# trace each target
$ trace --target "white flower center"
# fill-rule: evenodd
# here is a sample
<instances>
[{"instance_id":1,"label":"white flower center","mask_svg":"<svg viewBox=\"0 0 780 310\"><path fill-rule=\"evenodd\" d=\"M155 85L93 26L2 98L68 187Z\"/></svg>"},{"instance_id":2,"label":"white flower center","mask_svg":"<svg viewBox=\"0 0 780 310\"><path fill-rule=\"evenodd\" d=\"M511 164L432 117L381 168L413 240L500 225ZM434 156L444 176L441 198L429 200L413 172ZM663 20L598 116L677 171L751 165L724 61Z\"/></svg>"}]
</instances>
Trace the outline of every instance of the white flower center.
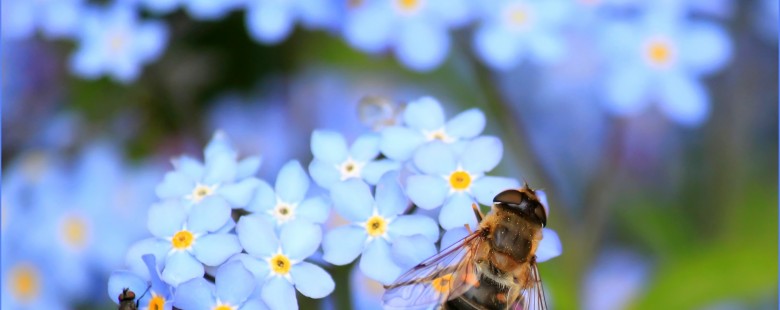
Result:
<instances>
[{"instance_id":1,"label":"white flower center","mask_svg":"<svg viewBox=\"0 0 780 310\"><path fill-rule=\"evenodd\" d=\"M425 136L427 141L439 140L446 143L450 143L455 141L456 139L455 138L448 135L443 127L436 130L430 131L423 131L424 136Z\"/></svg>"},{"instance_id":2,"label":"white flower center","mask_svg":"<svg viewBox=\"0 0 780 310\"><path fill-rule=\"evenodd\" d=\"M362 162L358 162L354 160L350 157L345 161L338 166L340 174L340 180L343 181L352 178L360 178L362 170L366 163Z\"/></svg>"},{"instance_id":3,"label":"white flower center","mask_svg":"<svg viewBox=\"0 0 780 310\"><path fill-rule=\"evenodd\" d=\"M190 200L194 203L198 203L199 202L206 197L212 195L218 187L218 183L211 186L205 185L206 184L197 183L190 194L184 197Z\"/></svg>"},{"instance_id":4,"label":"white flower center","mask_svg":"<svg viewBox=\"0 0 780 310\"><path fill-rule=\"evenodd\" d=\"M296 204L287 203L279 200L277 200L277 203L274 208L270 210L270 214L275 218L276 218L277 224L282 224L291 220L295 219L295 213L297 206Z\"/></svg>"}]
</instances>

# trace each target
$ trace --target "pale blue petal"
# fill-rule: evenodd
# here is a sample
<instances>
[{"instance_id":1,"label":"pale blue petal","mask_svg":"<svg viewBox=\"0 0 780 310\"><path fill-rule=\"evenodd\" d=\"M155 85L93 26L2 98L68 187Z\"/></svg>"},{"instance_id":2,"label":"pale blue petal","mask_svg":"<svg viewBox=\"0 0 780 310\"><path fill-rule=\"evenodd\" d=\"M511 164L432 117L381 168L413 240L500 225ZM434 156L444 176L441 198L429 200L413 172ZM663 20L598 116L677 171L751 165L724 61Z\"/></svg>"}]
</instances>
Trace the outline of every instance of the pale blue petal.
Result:
<instances>
[{"instance_id":1,"label":"pale blue petal","mask_svg":"<svg viewBox=\"0 0 780 310\"><path fill-rule=\"evenodd\" d=\"M688 29L685 30L679 40L680 50L680 58L681 66L687 67L693 72L700 74L710 74L724 67L728 61L732 58L733 51L732 44L728 35L724 28L714 23L695 22L688 25Z\"/></svg>"},{"instance_id":2,"label":"pale blue petal","mask_svg":"<svg viewBox=\"0 0 780 310\"><path fill-rule=\"evenodd\" d=\"M243 303L255 289L256 282L252 274L244 266L240 261L232 261L221 266L217 271L215 279L216 289L216 296L221 301L233 305L238 305Z\"/></svg>"},{"instance_id":3,"label":"pale blue petal","mask_svg":"<svg viewBox=\"0 0 780 310\"><path fill-rule=\"evenodd\" d=\"M375 185L384 174L393 171L399 170L401 166L400 162L388 159L378 160L369 162L364 166L361 172L362 176L366 182L370 184Z\"/></svg>"},{"instance_id":4,"label":"pale blue petal","mask_svg":"<svg viewBox=\"0 0 780 310\"><path fill-rule=\"evenodd\" d=\"M172 247L171 241L161 240L153 237L141 240L131 245L127 252L125 259L125 263L132 272L141 276L144 278L150 278L149 272L148 268L142 258L145 254L153 254L156 258L157 268L162 268L167 254Z\"/></svg>"},{"instance_id":5,"label":"pale blue petal","mask_svg":"<svg viewBox=\"0 0 780 310\"><path fill-rule=\"evenodd\" d=\"M389 225L388 233L393 241L402 236L420 235L426 238L431 242L435 242L438 241L439 235L439 228L436 222L428 216L418 215L405 215L395 218Z\"/></svg>"},{"instance_id":6,"label":"pale blue petal","mask_svg":"<svg viewBox=\"0 0 780 310\"><path fill-rule=\"evenodd\" d=\"M659 103L661 109L671 119L680 124L693 127L701 124L708 118L710 108L709 99L707 91L700 82L692 78L681 73L667 75L661 82L661 88L658 95L660 96Z\"/></svg>"},{"instance_id":7,"label":"pale blue petal","mask_svg":"<svg viewBox=\"0 0 780 310\"><path fill-rule=\"evenodd\" d=\"M204 153L205 161L208 162L210 161L220 154L228 154L234 159L237 155L237 154L232 145L225 132L221 130L217 130L212 136L212 138L204 149Z\"/></svg>"},{"instance_id":8,"label":"pale blue petal","mask_svg":"<svg viewBox=\"0 0 780 310\"><path fill-rule=\"evenodd\" d=\"M181 229L187 217L184 207L172 201L153 204L149 209L147 225L150 232L155 236L159 238L165 238L172 237L175 233Z\"/></svg>"},{"instance_id":9,"label":"pale blue petal","mask_svg":"<svg viewBox=\"0 0 780 310\"><path fill-rule=\"evenodd\" d=\"M124 288L128 288L139 296L148 288L147 282L142 279L137 275L129 271L119 270L111 273L108 283L108 290L107 290L109 298L118 304L119 299L118 298L123 291Z\"/></svg>"},{"instance_id":10,"label":"pale blue petal","mask_svg":"<svg viewBox=\"0 0 780 310\"><path fill-rule=\"evenodd\" d=\"M392 172L390 173L386 173L380 180L376 187L376 203L379 214L385 217L393 217L403 212L409 207L409 203L398 179L398 172Z\"/></svg>"},{"instance_id":11,"label":"pale blue petal","mask_svg":"<svg viewBox=\"0 0 780 310\"><path fill-rule=\"evenodd\" d=\"M400 61L409 68L418 71L429 71L437 67L446 59L449 49L450 39L446 29L443 25L439 25L430 19L415 19L405 21L397 30L396 54Z\"/></svg>"},{"instance_id":12,"label":"pale blue petal","mask_svg":"<svg viewBox=\"0 0 780 310\"><path fill-rule=\"evenodd\" d=\"M309 186L309 178L303 168L297 160L292 160L285 164L281 169L278 175L275 185L275 189L278 197L283 201L287 203L300 203L304 198Z\"/></svg>"},{"instance_id":13,"label":"pale blue petal","mask_svg":"<svg viewBox=\"0 0 780 310\"><path fill-rule=\"evenodd\" d=\"M224 199L216 196L208 196L192 207L189 216L187 229L191 231L201 233L206 231L211 232L218 230L230 219L231 213L231 208Z\"/></svg>"},{"instance_id":14,"label":"pale blue petal","mask_svg":"<svg viewBox=\"0 0 780 310\"><path fill-rule=\"evenodd\" d=\"M251 299L247 301L237 310L269 310L269 309L261 300L257 299Z\"/></svg>"},{"instance_id":15,"label":"pale blue petal","mask_svg":"<svg viewBox=\"0 0 780 310\"><path fill-rule=\"evenodd\" d=\"M360 136L354 141L349 150L350 156L355 160L359 162L364 162L375 159L379 155L380 151L379 146L380 140L380 136L375 133L368 133Z\"/></svg>"},{"instance_id":16,"label":"pale blue petal","mask_svg":"<svg viewBox=\"0 0 780 310\"><path fill-rule=\"evenodd\" d=\"M513 178L489 176L485 176L478 179L472 184L471 189L473 195L480 204L488 206L493 205L493 198L501 192L507 189L519 189L520 185L519 181Z\"/></svg>"},{"instance_id":17,"label":"pale blue petal","mask_svg":"<svg viewBox=\"0 0 780 310\"><path fill-rule=\"evenodd\" d=\"M399 161L404 161L412 157L413 153L419 146L425 142L425 138L421 132L406 127L395 126L386 128L381 132L380 149L383 155L391 159Z\"/></svg>"},{"instance_id":18,"label":"pale blue petal","mask_svg":"<svg viewBox=\"0 0 780 310\"><path fill-rule=\"evenodd\" d=\"M185 282L178 286L174 300L174 306L180 309L209 310L215 303L213 284L202 278L197 278Z\"/></svg>"},{"instance_id":19,"label":"pale blue petal","mask_svg":"<svg viewBox=\"0 0 780 310\"><path fill-rule=\"evenodd\" d=\"M499 138L490 136L483 136L474 139L467 144L465 151L461 154L460 159L463 169L471 173L480 174L491 170L497 166L501 159L503 154L503 144Z\"/></svg>"},{"instance_id":20,"label":"pale blue petal","mask_svg":"<svg viewBox=\"0 0 780 310\"><path fill-rule=\"evenodd\" d=\"M608 110L613 113L620 116L632 116L637 114L646 108L649 102L649 94L650 78L647 71L640 68L630 66L626 66L614 70L607 75L605 83L605 103Z\"/></svg>"},{"instance_id":21,"label":"pale blue petal","mask_svg":"<svg viewBox=\"0 0 780 310\"><path fill-rule=\"evenodd\" d=\"M292 266L290 273L296 288L300 292L306 297L318 299L329 295L335 290L335 283L330 275L320 267L307 262L302 262Z\"/></svg>"},{"instance_id":22,"label":"pale blue petal","mask_svg":"<svg viewBox=\"0 0 780 310\"><path fill-rule=\"evenodd\" d=\"M247 14L247 27L252 37L261 42L272 44L280 42L289 35L293 28L294 19L292 13L287 4L275 1L258 1L249 7Z\"/></svg>"},{"instance_id":23,"label":"pale blue petal","mask_svg":"<svg viewBox=\"0 0 780 310\"><path fill-rule=\"evenodd\" d=\"M395 239L394 238L391 250L394 261L400 266L405 269L412 268L424 260L433 256L438 252L434 243L422 235L413 235L411 236L406 236Z\"/></svg>"},{"instance_id":24,"label":"pale blue petal","mask_svg":"<svg viewBox=\"0 0 780 310\"><path fill-rule=\"evenodd\" d=\"M232 207L243 207L247 205L255 192L255 188L259 185L259 180L255 178L248 178L236 183L224 185L218 188L217 191Z\"/></svg>"},{"instance_id":25,"label":"pale blue petal","mask_svg":"<svg viewBox=\"0 0 780 310\"><path fill-rule=\"evenodd\" d=\"M331 190L331 197L336 211L342 216L351 222L361 222L365 221L371 216L374 205L374 199L367 184L360 180L356 179L350 179L343 182L336 183Z\"/></svg>"},{"instance_id":26,"label":"pale blue petal","mask_svg":"<svg viewBox=\"0 0 780 310\"><path fill-rule=\"evenodd\" d=\"M458 227L446 231L443 235L441 241L441 251L443 251L452 245L461 240L469 235L468 229L467 231L465 227ZM476 227L471 227L472 230L476 229Z\"/></svg>"},{"instance_id":27,"label":"pale blue petal","mask_svg":"<svg viewBox=\"0 0 780 310\"><path fill-rule=\"evenodd\" d=\"M152 254L146 254L141 257L146 266L150 276L151 290L152 291L159 293L165 296L169 296L170 290L170 286L163 282L160 277L160 273L157 262L157 258Z\"/></svg>"},{"instance_id":28,"label":"pale blue petal","mask_svg":"<svg viewBox=\"0 0 780 310\"><path fill-rule=\"evenodd\" d=\"M256 186L255 192L246 209L252 212L264 212L273 209L276 204L276 194L272 188L267 182L263 180L259 180Z\"/></svg>"},{"instance_id":29,"label":"pale blue petal","mask_svg":"<svg viewBox=\"0 0 780 310\"><path fill-rule=\"evenodd\" d=\"M293 260L302 260L312 255L318 248L322 240L322 231L319 225L310 222L305 220L294 220L283 226L280 233L280 241L283 253Z\"/></svg>"},{"instance_id":30,"label":"pale blue petal","mask_svg":"<svg viewBox=\"0 0 780 310\"><path fill-rule=\"evenodd\" d=\"M553 229L543 228L543 238L540 242L536 252L537 262L543 262L556 257L562 254L562 246L559 238L557 234Z\"/></svg>"},{"instance_id":31,"label":"pale blue petal","mask_svg":"<svg viewBox=\"0 0 780 310\"><path fill-rule=\"evenodd\" d=\"M188 252L184 251L176 251L169 255L165 263L165 267L162 272L162 279L166 282L175 287L184 282L204 275L204 266Z\"/></svg>"},{"instance_id":32,"label":"pale blue petal","mask_svg":"<svg viewBox=\"0 0 780 310\"><path fill-rule=\"evenodd\" d=\"M205 173L203 177L203 182L208 185L234 181L238 170L238 165L233 154L223 152L216 154L206 162Z\"/></svg>"},{"instance_id":33,"label":"pale blue petal","mask_svg":"<svg viewBox=\"0 0 780 310\"><path fill-rule=\"evenodd\" d=\"M274 230L275 225L267 219L259 215L245 215L240 218L236 227L236 232L238 236L240 243L247 252L257 258L263 258L269 256L277 251L279 243Z\"/></svg>"},{"instance_id":34,"label":"pale blue petal","mask_svg":"<svg viewBox=\"0 0 780 310\"><path fill-rule=\"evenodd\" d=\"M535 192L537 196L537 197L542 204L545 210L545 213L548 218L550 217L550 209L547 198L546 192L543 190L536 190Z\"/></svg>"},{"instance_id":35,"label":"pale blue petal","mask_svg":"<svg viewBox=\"0 0 780 310\"><path fill-rule=\"evenodd\" d=\"M438 175L447 175L456 170L457 164L454 152L450 149L448 145L443 142L437 140L423 145L415 152L413 160L416 167L425 174Z\"/></svg>"},{"instance_id":36,"label":"pale blue petal","mask_svg":"<svg viewBox=\"0 0 780 310\"><path fill-rule=\"evenodd\" d=\"M327 164L339 164L345 161L349 155L345 138L339 133L332 131L316 130L312 133L311 144L311 151L315 158Z\"/></svg>"},{"instance_id":37,"label":"pale blue petal","mask_svg":"<svg viewBox=\"0 0 780 310\"><path fill-rule=\"evenodd\" d=\"M192 157L184 155L179 157L172 160L172 162L177 171L179 171L189 176L191 180L201 180L205 171L205 168L202 163L198 160Z\"/></svg>"},{"instance_id":38,"label":"pale blue petal","mask_svg":"<svg viewBox=\"0 0 780 310\"><path fill-rule=\"evenodd\" d=\"M474 48L480 59L493 69L506 70L513 68L519 64L522 55L525 51L521 42L505 28L495 23L492 23L478 28L474 36Z\"/></svg>"},{"instance_id":39,"label":"pale blue petal","mask_svg":"<svg viewBox=\"0 0 780 310\"><path fill-rule=\"evenodd\" d=\"M361 258L359 265L360 269L365 275L386 285L390 284L401 275L404 270L393 262L390 245L384 239L376 239L368 245Z\"/></svg>"},{"instance_id":40,"label":"pale blue petal","mask_svg":"<svg viewBox=\"0 0 780 310\"><path fill-rule=\"evenodd\" d=\"M327 219L330 212L330 203L326 197L314 197L304 200L296 209L296 214L302 218L318 224L324 223Z\"/></svg>"},{"instance_id":41,"label":"pale blue petal","mask_svg":"<svg viewBox=\"0 0 780 310\"><path fill-rule=\"evenodd\" d=\"M255 176L259 169L262 163L262 158L259 156L250 156L239 161L237 168L237 172L236 177L238 179L243 179L249 177Z\"/></svg>"},{"instance_id":42,"label":"pale blue petal","mask_svg":"<svg viewBox=\"0 0 780 310\"><path fill-rule=\"evenodd\" d=\"M261 258L256 258L244 253L239 253L228 260L227 262L240 261L246 269L252 274L255 279L255 281L261 283L266 280L270 272L269 266L268 262ZM260 285L258 285L255 290L260 289Z\"/></svg>"},{"instance_id":43,"label":"pale blue petal","mask_svg":"<svg viewBox=\"0 0 780 310\"><path fill-rule=\"evenodd\" d=\"M352 262L362 251L368 235L364 228L350 225L335 228L331 230L326 234L322 244L324 255L324 260L335 265L345 265Z\"/></svg>"},{"instance_id":44,"label":"pale blue petal","mask_svg":"<svg viewBox=\"0 0 780 310\"><path fill-rule=\"evenodd\" d=\"M479 109L473 108L460 113L451 119L446 124L445 131L449 136L457 138L472 138L478 136L484 129L486 122L485 114Z\"/></svg>"},{"instance_id":45,"label":"pale blue petal","mask_svg":"<svg viewBox=\"0 0 780 310\"><path fill-rule=\"evenodd\" d=\"M195 186L195 182L186 174L178 171L173 171L165 174L164 180L155 189L157 196L162 199L173 198L180 198L190 193Z\"/></svg>"},{"instance_id":46,"label":"pale blue petal","mask_svg":"<svg viewBox=\"0 0 780 310\"><path fill-rule=\"evenodd\" d=\"M325 189L329 189L335 183L339 181L341 176L339 171L335 164L329 164L314 158L309 166L309 172L313 180L321 187Z\"/></svg>"},{"instance_id":47,"label":"pale blue petal","mask_svg":"<svg viewBox=\"0 0 780 310\"><path fill-rule=\"evenodd\" d=\"M265 284L262 289L261 295L264 302L271 310L297 310L298 306L293 285L285 279L281 277L271 277Z\"/></svg>"},{"instance_id":48,"label":"pale blue petal","mask_svg":"<svg viewBox=\"0 0 780 310\"><path fill-rule=\"evenodd\" d=\"M388 12L384 6L376 5L366 5L347 15L344 24L344 36L349 44L361 50L369 52L378 52L386 48L393 33L393 28L395 25L392 12Z\"/></svg>"},{"instance_id":49,"label":"pale blue petal","mask_svg":"<svg viewBox=\"0 0 780 310\"><path fill-rule=\"evenodd\" d=\"M462 193L454 193L444 205L439 215L439 224L446 230L464 226L465 224L469 224L472 229L477 228L477 223L476 218L471 208L473 201L469 195Z\"/></svg>"},{"instance_id":50,"label":"pale blue petal","mask_svg":"<svg viewBox=\"0 0 780 310\"><path fill-rule=\"evenodd\" d=\"M435 98L425 96L410 102L409 103L404 111L404 123L411 128L421 131L425 130L430 131L437 130L445 126L445 117L443 109L440 103Z\"/></svg>"},{"instance_id":51,"label":"pale blue petal","mask_svg":"<svg viewBox=\"0 0 780 310\"><path fill-rule=\"evenodd\" d=\"M449 189L447 182L441 177L426 175L412 175L407 180L407 195L414 204L421 208L430 210L442 205L447 197Z\"/></svg>"},{"instance_id":52,"label":"pale blue petal","mask_svg":"<svg viewBox=\"0 0 780 310\"><path fill-rule=\"evenodd\" d=\"M528 47L530 51L530 55L535 63L543 65L552 65L558 63L566 56L567 52L566 46L563 40L563 38L552 33L544 32L539 33L534 33L528 37Z\"/></svg>"},{"instance_id":53,"label":"pale blue petal","mask_svg":"<svg viewBox=\"0 0 780 310\"><path fill-rule=\"evenodd\" d=\"M193 253L198 260L209 266L216 266L225 262L228 258L237 253L241 252L242 248L237 236L233 234L209 234L198 238L193 246Z\"/></svg>"}]
</instances>

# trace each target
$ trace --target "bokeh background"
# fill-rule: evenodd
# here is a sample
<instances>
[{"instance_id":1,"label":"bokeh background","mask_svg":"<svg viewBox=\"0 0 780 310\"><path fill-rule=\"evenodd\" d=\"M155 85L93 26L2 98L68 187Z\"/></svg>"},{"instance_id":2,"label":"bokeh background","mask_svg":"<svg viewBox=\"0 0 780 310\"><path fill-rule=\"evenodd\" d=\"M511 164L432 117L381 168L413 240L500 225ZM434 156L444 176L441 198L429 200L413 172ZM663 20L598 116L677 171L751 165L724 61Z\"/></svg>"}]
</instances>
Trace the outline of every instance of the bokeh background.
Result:
<instances>
[{"instance_id":1,"label":"bokeh background","mask_svg":"<svg viewBox=\"0 0 780 310\"><path fill-rule=\"evenodd\" d=\"M359 0L229 0L2 0L2 308L32 309L52 305L67 309L109 309L116 307L104 292L109 272L122 267L129 244L146 237L146 210L156 199L154 188L171 167L167 159L185 153L197 156L217 128L225 131L242 154L260 154L264 161L258 176L271 179L288 159L310 162L309 136L314 129L333 129L350 139L375 127L377 116L360 109L359 100L368 94L389 99L388 114L397 113L405 103L427 94L441 100L449 117L472 106L482 109L488 117L487 133L501 137L505 146L504 160L495 174L517 176L546 191L552 208L548 225L559 233L564 254L540 266L553 309L776 309L778 305L777 163L778 153L778 1L699 0L673 1L596 0L527 1ZM302 308L364 309L375 305L382 288L348 267L328 267L337 283L335 293L323 302L302 300Z\"/></svg>"}]
</instances>

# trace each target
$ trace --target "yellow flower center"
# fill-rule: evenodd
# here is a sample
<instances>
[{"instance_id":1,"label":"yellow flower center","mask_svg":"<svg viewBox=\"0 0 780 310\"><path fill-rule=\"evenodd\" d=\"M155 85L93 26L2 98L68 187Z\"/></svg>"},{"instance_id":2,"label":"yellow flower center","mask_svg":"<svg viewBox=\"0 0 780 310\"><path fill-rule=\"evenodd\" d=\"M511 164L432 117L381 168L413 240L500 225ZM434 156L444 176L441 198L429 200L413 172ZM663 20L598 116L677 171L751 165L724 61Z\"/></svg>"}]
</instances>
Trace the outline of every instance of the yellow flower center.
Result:
<instances>
[{"instance_id":1,"label":"yellow flower center","mask_svg":"<svg viewBox=\"0 0 780 310\"><path fill-rule=\"evenodd\" d=\"M148 309L151 310L163 310L164 308L165 300L162 296L152 293L152 297L149 302L148 305Z\"/></svg>"},{"instance_id":2,"label":"yellow flower center","mask_svg":"<svg viewBox=\"0 0 780 310\"><path fill-rule=\"evenodd\" d=\"M450 175L449 179L450 185L452 189L460 191L468 189L470 185L471 181L471 176L467 172L463 171L455 171Z\"/></svg>"},{"instance_id":3,"label":"yellow flower center","mask_svg":"<svg viewBox=\"0 0 780 310\"><path fill-rule=\"evenodd\" d=\"M191 194L187 197L191 200L196 203L199 202L206 197L212 195L214 192L214 187L212 187L202 184L198 183L193 190Z\"/></svg>"},{"instance_id":4,"label":"yellow flower center","mask_svg":"<svg viewBox=\"0 0 780 310\"><path fill-rule=\"evenodd\" d=\"M365 225L366 231L371 237L375 237L384 235L386 231L387 227L387 222L382 216L376 215L370 218L369 218Z\"/></svg>"},{"instance_id":5,"label":"yellow flower center","mask_svg":"<svg viewBox=\"0 0 780 310\"><path fill-rule=\"evenodd\" d=\"M657 67L666 67L670 65L673 61L674 57L674 50L672 44L666 40L660 39L654 39L645 45L645 56L651 65Z\"/></svg>"},{"instance_id":6,"label":"yellow flower center","mask_svg":"<svg viewBox=\"0 0 780 310\"><path fill-rule=\"evenodd\" d=\"M426 132L425 134L427 141L439 140L443 142L448 143L453 142L455 139L449 136L444 129L445 128L441 128L430 132Z\"/></svg>"},{"instance_id":7,"label":"yellow flower center","mask_svg":"<svg viewBox=\"0 0 780 310\"><path fill-rule=\"evenodd\" d=\"M273 272L280 275L286 275L290 271L291 265L289 258L282 254L278 254L270 259L269 264Z\"/></svg>"},{"instance_id":8,"label":"yellow flower center","mask_svg":"<svg viewBox=\"0 0 780 310\"><path fill-rule=\"evenodd\" d=\"M69 215L63 219L61 226L61 234L66 245L73 249L80 250L86 246L88 242L88 227L86 221L79 216L73 215Z\"/></svg>"},{"instance_id":9,"label":"yellow flower center","mask_svg":"<svg viewBox=\"0 0 780 310\"><path fill-rule=\"evenodd\" d=\"M20 263L9 270L8 276L9 278L10 291L14 298L22 302L28 302L37 298L40 292L40 276L36 267L29 263Z\"/></svg>"},{"instance_id":10,"label":"yellow flower center","mask_svg":"<svg viewBox=\"0 0 780 310\"><path fill-rule=\"evenodd\" d=\"M452 285L452 274L447 274L440 277L436 278L431 282L432 286L437 292L441 294L445 294L449 293Z\"/></svg>"},{"instance_id":11,"label":"yellow flower center","mask_svg":"<svg viewBox=\"0 0 780 310\"><path fill-rule=\"evenodd\" d=\"M512 4L506 7L505 8L503 13L505 22L511 29L520 30L527 29L530 25L532 14L528 7L524 5L515 3L517 4Z\"/></svg>"},{"instance_id":12,"label":"yellow flower center","mask_svg":"<svg viewBox=\"0 0 780 310\"><path fill-rule=\"evenodd\" d=\"M175 234L172 238L172 244L174 249L182 250L190 248L195 238L193 234L189 231L185 230L181 230Z\"/></svg>"},{"instance_id":13,"label":"yellow flower center","mask_svg":"<svg viewBox=\"0 0 780 310\"><path fill-rule=\"evenodd\" d=\"M396 5L401 12L407 14L413 13L417 11L421 7L422 1L423 0L396 0Z\"/></svg>"}]
</instances>

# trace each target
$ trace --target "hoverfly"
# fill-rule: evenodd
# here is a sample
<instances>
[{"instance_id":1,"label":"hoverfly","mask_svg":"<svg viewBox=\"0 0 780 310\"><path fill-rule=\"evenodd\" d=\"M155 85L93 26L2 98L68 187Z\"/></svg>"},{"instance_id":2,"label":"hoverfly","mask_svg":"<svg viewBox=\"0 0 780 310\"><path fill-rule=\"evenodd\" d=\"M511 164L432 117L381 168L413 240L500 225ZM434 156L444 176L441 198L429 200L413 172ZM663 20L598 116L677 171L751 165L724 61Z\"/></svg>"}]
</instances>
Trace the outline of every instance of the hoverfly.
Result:
<instances>
[{"instance_id":1,"label":"hoverfly","mask_svg":"<svg viewBox=\"0 0 780 310\"><path fill-rule=\"evenodd\" d=\"M119 303L118 310L135 310L139 309L139 305L140 299L149 291L150 285L145 292L137 300L134 292L128 288L123 288L122 292L119 294L118 299Z\"/></svg>"},{"instance_id":2,"label":"hoverfly","mask_svg":"<svg viewBox=\"0 0 780 310\"><path fill-rule=\"evenodd\" d=\"M394 283L386 287L383 302L385 309L467 309L471 310L504 309L547 309L546 300L536 262L536 250L542 237L542 229L546 224L546 211L535 192L525 184L520 190L508 189L495 196L492 212L484 216L474 203L472 207L479 222L477 230L401 275Z\"/></svg>"}]
</instances>

